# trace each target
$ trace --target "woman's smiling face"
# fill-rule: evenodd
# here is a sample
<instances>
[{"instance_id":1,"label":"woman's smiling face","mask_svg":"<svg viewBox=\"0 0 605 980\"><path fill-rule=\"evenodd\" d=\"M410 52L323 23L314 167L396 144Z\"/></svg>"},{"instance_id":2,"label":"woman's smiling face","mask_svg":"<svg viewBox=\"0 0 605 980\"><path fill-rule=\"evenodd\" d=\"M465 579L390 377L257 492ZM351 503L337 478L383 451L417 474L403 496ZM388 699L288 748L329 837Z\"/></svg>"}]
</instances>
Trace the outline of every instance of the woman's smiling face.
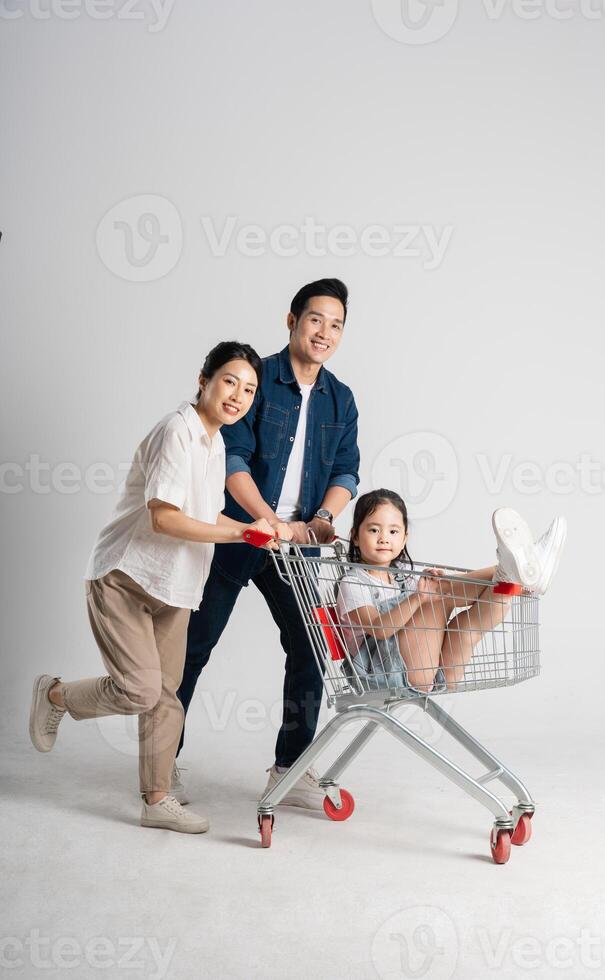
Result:
<instances>
[{"instance_id":1,"label":"woman's smiling face","mask_svg":"<svg viewBox=\"0 0 605 980\"><path fill-rule=\"evenodd\" d=\"M377 505L375 510L364 519L360 526L357 534L352 534L353 543L359 548L362 563L377 565L388 565L402 553L407 541L407 531L401 511L392 504L387 502Z\"/></svg>"}]
</instances>

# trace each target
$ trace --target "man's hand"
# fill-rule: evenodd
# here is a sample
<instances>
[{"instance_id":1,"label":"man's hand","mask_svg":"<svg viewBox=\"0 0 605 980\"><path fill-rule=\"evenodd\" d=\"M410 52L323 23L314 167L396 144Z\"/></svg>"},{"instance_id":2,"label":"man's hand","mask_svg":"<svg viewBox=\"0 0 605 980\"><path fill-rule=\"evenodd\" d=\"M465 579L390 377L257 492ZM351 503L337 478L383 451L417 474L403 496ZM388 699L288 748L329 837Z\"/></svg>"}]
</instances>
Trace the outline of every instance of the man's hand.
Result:
<instances>
[{"instance_id":1,"label":"man's hand","mask_svg":"<svg viewBox=\"0 0 605 980\"><path fill-rule=\"evenodd\" d=\"M280 521L276 519L268 522L276 538L287 541L292 539L291 525L289 523Z\"/></svg>"},{"instance_id":2,"label":"man's hand","mask_svg":"<svg viewBox=\"0 0 605 980\"><path fill-rule=\"evenodd\" d=\"M310 539L307 524L301 521L295 521L293 522L289 522L287 526L290 530L291 536L291 541L296 544L310 544Z\"/></svg>"},{"instance_id":3,"label":"man's hand","mask_svg":"<svg viewBox=\"0 0 605 980\"><path fill-rule=\"evenodd\" d=\"M322 518L314 517L307 526L310 528L313 533L318 544L323 544L330 543L336 538L336 532L333 524Z\"/></svg>"}]
</instances>

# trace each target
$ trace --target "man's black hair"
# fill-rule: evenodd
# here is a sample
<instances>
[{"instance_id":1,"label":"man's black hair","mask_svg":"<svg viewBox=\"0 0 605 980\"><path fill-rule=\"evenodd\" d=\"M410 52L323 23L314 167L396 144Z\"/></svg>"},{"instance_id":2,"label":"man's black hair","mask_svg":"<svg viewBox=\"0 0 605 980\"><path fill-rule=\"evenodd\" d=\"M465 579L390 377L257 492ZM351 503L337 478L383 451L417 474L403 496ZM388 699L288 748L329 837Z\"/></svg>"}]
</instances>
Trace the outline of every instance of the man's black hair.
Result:
<instances>
[{"instance_id":1,"label":"man's black hair","mask_svg":"<svg viewBox=\"0 0 605 980\"><path fill-rule=\"evenodd\" d=\"M343 325L346 320L348 299L348 290L345 284L340 280L336 278L326 278L315 281L304 286L299 290L292 300L290 310L297 321L302 314L310 299L317 296L329 296L337 299L342 303L344 311L343 320Z\"/></svg>"}]
</instances>

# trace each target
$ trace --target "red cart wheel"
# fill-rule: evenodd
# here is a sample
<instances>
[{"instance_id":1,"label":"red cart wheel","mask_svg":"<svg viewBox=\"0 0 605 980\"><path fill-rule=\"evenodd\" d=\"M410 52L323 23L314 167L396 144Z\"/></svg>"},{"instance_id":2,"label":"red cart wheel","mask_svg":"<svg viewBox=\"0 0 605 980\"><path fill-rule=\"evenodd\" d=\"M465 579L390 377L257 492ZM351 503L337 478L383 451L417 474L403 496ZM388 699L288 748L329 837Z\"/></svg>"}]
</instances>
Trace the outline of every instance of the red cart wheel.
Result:
<instances>
[{"instance_id":1,"label":"red cart wheel","mask_svg":"<svg viewBox=\"0 0 605 980\"><path fill-rule=\"evenodd\" d=\"M497 832L493 831L490 838L492 858L496 864L505 864L509 860L511 851L511 830L501 830Z\"/></svg>"},{"instance_id":2,"label":"red cart wheel","mask_svg":"<svg viewBox=\"0 0 605 980\"><path fill-rule=\"evenodd\" d=\"M520 816L511 838L512 845L522 846L530 840L532 833L531 814L525 813Z\"/></svg>"},{"instance_id":3,"label":"red cart wheel","mask_svg":"<svg viewBox=\"0 0 605 980\"><path fill-rule=\"evenodd\" d=\"M271 845L273 822L274 824L274 819L272 815L262 815L259 819L259 830L261 837L261 848L269 848Z\"/></svg>"},{"instance_id":4,"label":"red cart wheel","mask_svg":"<svg viewBox=\"0 0 605 980\"><path fill-rule=\"evenodd\" d=\"M329 818L335 821L343 821L349 818L353 813L355 806L355 802L353 797L348 791L340 789L340 793L342 806L339 810L327 795L323 802L324 811Z\"/></svg>"}]
</instances>

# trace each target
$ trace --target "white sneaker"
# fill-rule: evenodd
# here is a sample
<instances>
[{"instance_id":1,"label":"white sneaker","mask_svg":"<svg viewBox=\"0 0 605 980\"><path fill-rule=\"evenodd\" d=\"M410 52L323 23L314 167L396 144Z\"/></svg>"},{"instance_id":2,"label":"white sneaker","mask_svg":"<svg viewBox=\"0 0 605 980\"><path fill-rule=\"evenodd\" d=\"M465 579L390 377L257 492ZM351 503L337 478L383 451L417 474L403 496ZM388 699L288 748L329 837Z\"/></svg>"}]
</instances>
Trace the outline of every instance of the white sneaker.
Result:
<instances>
[{"instance_id":1,"label":"white sneaker","mask_svg":"<svg viewBox=\"0 0 605 980\"><path fill-rule=\"evenodd\" d=\"M53 748L56 741L58 727L66 712L65 710L54 705L49 699L48 692L60 678L44 674L36 677L34 681L29 723L29 734L34 747L41 752L48 752Z\"/></svg>"},{"instance_id":2,"label":"white sneaker","mask_svg":"<svg viewBox=\"0 0 605 980\"><path fill-rule=\"evenodd\" d=\"M172 795L167 795L156 804L148 804L143 798L140 826L166 829L191 834L205 833L209 828L209 822L207 818L184 808Z\"/></svg>"},{"instance_id":3,"label":"white sneaker","mask_svg":"<svg viewBox=\"0 0 605 980\"><path fill-rule=\"evenodd\" d=\"M302 807L314 810L322 810L325 792L319 785L319 775L316 770L310 768L299 779L281 801L280 805L288 805ZM264 791L263 796L277 784L283 773L278 772L274 764L268 771L269 777Z\"/></svg>"},{"instance_id":4,"label":"white sneaker","mask_svg":"<svg viewBox=\"0 0 605 980\"><path fill-rule=\"evenodd\" d=\"M495 581L519 584L533 592L539 580L542 569L540 560L529 525L517 512L510 508L500 508L494 512L492 519L493 528L498 542L497 549L498 564L494 577Z\"/></svg>"},{"instance_id":5,"label":"white sneaker","mask_svg":"<svg viewBox=\"0 0 605 980\"><path fill-rule=\"evenodd\" d=\"M567 533L567 520L561 515L554 519L549 528L535 544L535 548L538 554L541 566L541 573L537 583L531 590L537 594L543 595L547 590L557 570Z\"/></svg>"},{"instance_id":6,"label":"white sneaker","mask_svg":"<svg viewBox=\"0 0 605 980\"><path fill-rule=\"evenodd\" d=\"M180 805L187 805L190 801L188 797L186 789L181 778L181 771L175 761L173 768L171 780L171 793Z\"/></svg>"}]
</instances>

